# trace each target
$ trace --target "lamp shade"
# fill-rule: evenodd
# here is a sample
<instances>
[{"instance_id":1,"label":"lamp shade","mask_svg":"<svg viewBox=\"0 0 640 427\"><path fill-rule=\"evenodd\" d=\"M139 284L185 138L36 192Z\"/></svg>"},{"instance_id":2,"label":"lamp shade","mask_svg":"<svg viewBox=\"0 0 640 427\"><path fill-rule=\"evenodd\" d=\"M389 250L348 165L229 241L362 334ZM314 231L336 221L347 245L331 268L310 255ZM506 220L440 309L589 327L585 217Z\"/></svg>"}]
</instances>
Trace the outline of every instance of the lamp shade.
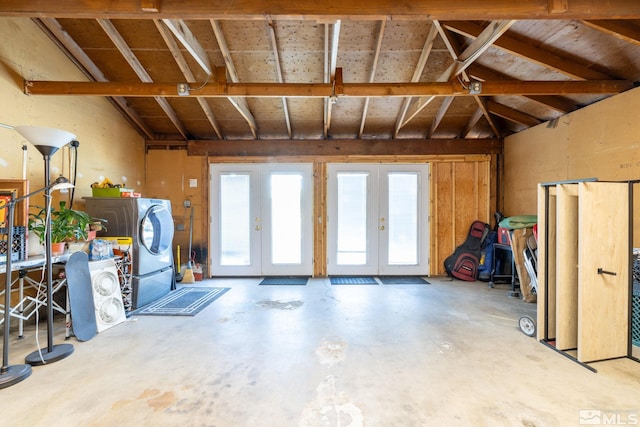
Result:
<instances>
[{"instance_id":1,"label":"lamp shade","mask_svg":"<svg viewBox=\"0 0 640 427\"><path fill-rule=\"evenodd\" d=\"M31 143L43 155L52 155L61 147L76 139L75 135L66 131L54 128L30 126L17 126L13 128L16 131Z\"/></svg>"}]
</instances>

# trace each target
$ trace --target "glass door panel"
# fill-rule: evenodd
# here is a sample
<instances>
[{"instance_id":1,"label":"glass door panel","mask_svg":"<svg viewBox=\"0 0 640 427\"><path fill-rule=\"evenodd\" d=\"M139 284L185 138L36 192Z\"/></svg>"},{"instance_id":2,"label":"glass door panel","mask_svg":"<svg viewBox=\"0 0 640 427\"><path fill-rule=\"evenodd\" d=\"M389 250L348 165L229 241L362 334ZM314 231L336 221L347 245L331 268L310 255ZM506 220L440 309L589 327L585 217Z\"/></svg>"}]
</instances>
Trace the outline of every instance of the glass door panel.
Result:
<instances>
[{"instance_id":1,"label":"glass door panel","mask_svg":"<svg viewBox=\"0 0 640 427\"><path fill-rule=\"evenodd\" d=\"M264 165L263 176L264 187L263 192L263 204L265 230L263 230L262 271L264 275L313 275L313 251L312 206L313 201L312 164L276 164L274 165Z\"/></svg>"},{"instance_id":2,"label":"glass door panel","mask_svg":"<svg viewBox=\"0 0 640 427\"><path fill-rule=\"evenodd\" d=\"M337 228L337 248L336 261L338 265L365 265L367 261L367 242L368 206L367 193L369 174L365 173L338 173L337 178L338 203Z\"/></svg>"},{"instance_id":3,"label":"glass door panel","mask_svg":"<svg viewBox=\"0 0 640 427\"><path fill-rule=\"evenodd\" d=\"M389 200L388 225L388 240L387 257L389 265L416 265L418 261L418 226L417 222L418 216L418 175L414 173L389 173L387 177L389 190L388 195Z\"/></svg>"},{"instance_id":4,"label":"glass door panel","mask_svg":"<svg viewBox=\"0 0 640 427\"><path fill-rule=\"evenodd\" d=\"M220 237L220 264L227 266L247 266L251 264L251 234L250 223L251 219L250 188L250 174L226 174L220 176L220 225L219 229Z\"/></svg>"},{"instance_id":5,"label":"glass door panel","mask_svg":"<svg viewBox=\"0 0 640 427\"><path fill-rule=\"evenodd\" d=\"M377 218L377 192L373 191L378 181L376 166L355 164L328 164L328 197L327 201L328 213L327 223L328 233L328 244L327 267L329 275L351 275L376 274L378 258L377 245L371 243L377 240L376 222Z\"/></svg>"},{"instance_id":6,"label":"glass door panel","mask_svg":"<svg viewBox=\"0 0 640 427\"><path fill-rule=\"evenodd\" d=\"M246 275L250 276L269 275L312 275L312 251L313 245L311 216L312 190L312 166L308 164L289 165L281 164L272 165L258 164L211 165L211 250L212 276Z\"/></svg>"},{"instance_id":7,"label":"glass door panel","mask_svg":"<svg viewBox=\"0 0 640 427\"><path fill-rule=\"evenodd\" d=\"M355 164L329 164L328 169L328 243L327 266L329 275L429 275L428 257L429 240L428 235L429 229L428 164L401 165Z\"/></svg>"},{"instance_id":8,"label":"glass door panel","mask_svg":"<svg viewBox=\"0 0 640 427\"><path fill-rule=\"evenodd\" d=\"M415 164L397 165L379 165L380 216L379 233L380 256L379 265L379 274L386 275L429 275L429 270L428 250L429 246L429 170L427 164Z\"/></svg>"}]
</instances>

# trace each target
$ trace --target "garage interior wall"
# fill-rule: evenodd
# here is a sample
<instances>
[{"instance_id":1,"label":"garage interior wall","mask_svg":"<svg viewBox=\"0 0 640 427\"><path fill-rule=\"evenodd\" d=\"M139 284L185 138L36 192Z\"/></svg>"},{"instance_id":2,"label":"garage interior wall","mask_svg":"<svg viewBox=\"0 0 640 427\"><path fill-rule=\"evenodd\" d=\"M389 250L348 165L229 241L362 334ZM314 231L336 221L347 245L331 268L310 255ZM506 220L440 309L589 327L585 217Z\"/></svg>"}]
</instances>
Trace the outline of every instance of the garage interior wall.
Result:
<instances>
[{"instance_id":1,"label":"garage interior wall","mask_svg":"<svg viewBox=\"0 0 640 427\"><path fill-rule=\"evenodd\" d=\"M479 155L475 156L437 156L421 159L413 158L413 162L427 162L431 164L431 225L430 269L432 275L444 274L443 261L467 236L470 224L477 219L488 222L492 219L496 198L494 188L490 183L495 182L495 156ZM184 201L188 200L194 214L193 245L198 262L203 264L206 274L216 274L207 270L209 225L208 161L214 162L220 159L189 156L183 150L152 150L147 153L147 190L156 196L171 199L176 228L174 244L181 247L181 260L186 263L188 252L190 209L184 208ZM325 234L316 227L314 240L315 256L314 275L319 277L326 276L326 257L322 256L326 248ZM327 179L321 175L323 161L314 161L315 181ZM320 201L316 198L316 216L325 216ZM346 161L338 158L328 158L325 162ZM313 187L320 191L322 185L315 182ZM374 159L360 159L361 162L370 162ZM225 158L220 161L229 162L234 159ZM247 163L242 158L234 162ZM194 179L197 187L191 186Z\"/></svg>"},{"instance_id":2,"label":"garage interior wall","mask_svg":"<svg viewBox=\"0 0 640 427\"><path fill-rule=\"evenodd\" d=\"M546 123L505 138L504 149L504 198L505 214L512 215L537 212L537 184L541 182L552 182L595 177L603 181L620 181L640 179L640 122L637 115L640 110L640 88L636 88L561 117L556 121ZM640 246L640 226L639 215L634 216L634 247ZM634 202L640 198L636 184L634 188Z\"/></svg>"},{"instance_id":3,"label":"garage interior wall","mask_svg":"<svg viewBox=\"0 0 640 427\"><path fill-rule=\"evenodd\" d=\"M77 68L30 19L18 19L0 18L0 100L0 123L11 126L25 125L58 128L75 134L80 144L78 148L78 168L73 208L81 208L85 204L81 198L91 196L90 184L107 176L115 183L122 183L146 194L144 170L144 141L122 116L104 97L44 97L28 96L23 93L23 79L71 80L82 81L87 79ZM0 179L22 179L23 144L27 146L26 178L32 191L41 188L44 182L44 164L42 156L33 146L13 130L0 127ZM61 174L70 179L71 160L70 149L65 147L52 156L51 163L52 179ZM38 195L29 201L30 205L42 204L42 197ZM54 193L54 207L60 196Z\"/></svg>"},{"instance_id":4,"label":"garage interior wall","mask_svg":"<svg viewBox=\"0 0 640 427\"><path fill-rule=\"evenodd\" d=\"M188 156L185 151L167 150L152 150L145 154L144 140L106 99L95 97L26 96L23 92L23 79L34 79L83 81L85 77L29 19L0 18L0 36L5 42L0 45L0 91L3 101L0 105L0 122L9 126L28 125L59 128L74 133L79 139L77 187L75 191L74 207L82 208L84 204L82 198L91 196L91 183L107 178L131 188L145 196L170 199L176 224L175 244L181 245L181 258L186 261L190 209L183 207L186 199L194 209L194 248L200 257L198 261L206 264L208 227L208 158ZM470 223L477 218L489 222L495 203L495 193L489 184L496 181L492 156L456 156L413 160L432 162L431 272L436 275L442 272L442 262L465 237ZM32 189L40 188L44 181L42 155L16 132L0 127L3 143L0 152L0 179L22 179L22 145L27 147L26 177ZM72 157L69 148L65 147L53 156L51 162L52 174L70 177ZM40 204L35 197L29 204Z\"/></svg>"}]
</instances>

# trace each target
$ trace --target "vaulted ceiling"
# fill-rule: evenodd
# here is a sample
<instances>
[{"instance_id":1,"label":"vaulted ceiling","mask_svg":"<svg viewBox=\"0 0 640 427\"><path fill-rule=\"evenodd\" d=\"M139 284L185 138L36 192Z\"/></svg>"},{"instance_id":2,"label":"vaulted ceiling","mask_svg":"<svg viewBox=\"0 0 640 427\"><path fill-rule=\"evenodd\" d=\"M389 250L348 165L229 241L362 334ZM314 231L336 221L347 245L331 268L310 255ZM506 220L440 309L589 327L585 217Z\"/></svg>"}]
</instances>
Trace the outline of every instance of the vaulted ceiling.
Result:
<instances>
[{"instance_id":1,"label":"vaulted ceiling","mask_svg":"<svg viewBox=\"0 0 640 427\"><path fill-rule=\"evenodd\" d=\"M203 2L195 0L59 0L55 2L32 0L5 0L0 3L0 16L31 17L88 77L85 82L25 81L24 91L31 95L106 96L147 141L147 148L185 148L196 154L226 153L230 155L254 146L257 154L275 154L264 147L306 150L301 141L355 142L362 151L387 152L389 146L403 146L412 153L430 145L441 153L461 151L461 147L496 147L481 141L494 141L544 122L551 122L572 111L634 87L640 79L640 2L635 0L522 0L515 2L496 0L429 0L400 3L395 0L330 0L322 2L280 0ZM247 141L269 143L248 145Z\"/></svg>"}]
</instances>

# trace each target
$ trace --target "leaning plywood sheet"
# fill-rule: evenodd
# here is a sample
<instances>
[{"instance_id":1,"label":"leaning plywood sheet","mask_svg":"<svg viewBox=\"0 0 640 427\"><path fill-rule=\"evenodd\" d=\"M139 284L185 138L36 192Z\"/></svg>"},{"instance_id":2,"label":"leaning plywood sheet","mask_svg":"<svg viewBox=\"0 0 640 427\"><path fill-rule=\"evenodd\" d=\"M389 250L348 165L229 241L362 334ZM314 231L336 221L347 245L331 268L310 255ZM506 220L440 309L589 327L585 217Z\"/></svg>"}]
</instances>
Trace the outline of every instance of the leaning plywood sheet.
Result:
<instances>
[{"instance_id":1,"label":"leaning plywood sheet","mask_svg":"<svg viewBox=\"0 0 640 427\"><path fill-rule=\"evenodd\" d=\"M557 238L556 271L556 347L561 350L575 349L577 345L578 294L578 184L563 184L557 186L557 201L556 234Z\"/></svg>"},{"instance_id":2,"label":"leaning plywood sheet","mask_svg":"<svg viewBox=\"0 0 640 427\"><path fill-rule=\"evenodd\" d=\"M629 188L627 183L598 182L579 183L579 234L580 238L579 253L578 326L578 342L577 357L580 362L589 362L626 356L628 343L629 273Z\"/></svg>"},{"instance_id":3,"label":"leaning plywood sheet","mask_svg":"<svg viewBox=\"0 0 640 427\"><path fill-rule=\"evenodd\" d=\"M555 318L556 308L556 267L555 263L556 255L556 188L538 185L538 278L537 301L537 340L551 340L555 338L556 322Z\"/></svg>"}]
</instances>

